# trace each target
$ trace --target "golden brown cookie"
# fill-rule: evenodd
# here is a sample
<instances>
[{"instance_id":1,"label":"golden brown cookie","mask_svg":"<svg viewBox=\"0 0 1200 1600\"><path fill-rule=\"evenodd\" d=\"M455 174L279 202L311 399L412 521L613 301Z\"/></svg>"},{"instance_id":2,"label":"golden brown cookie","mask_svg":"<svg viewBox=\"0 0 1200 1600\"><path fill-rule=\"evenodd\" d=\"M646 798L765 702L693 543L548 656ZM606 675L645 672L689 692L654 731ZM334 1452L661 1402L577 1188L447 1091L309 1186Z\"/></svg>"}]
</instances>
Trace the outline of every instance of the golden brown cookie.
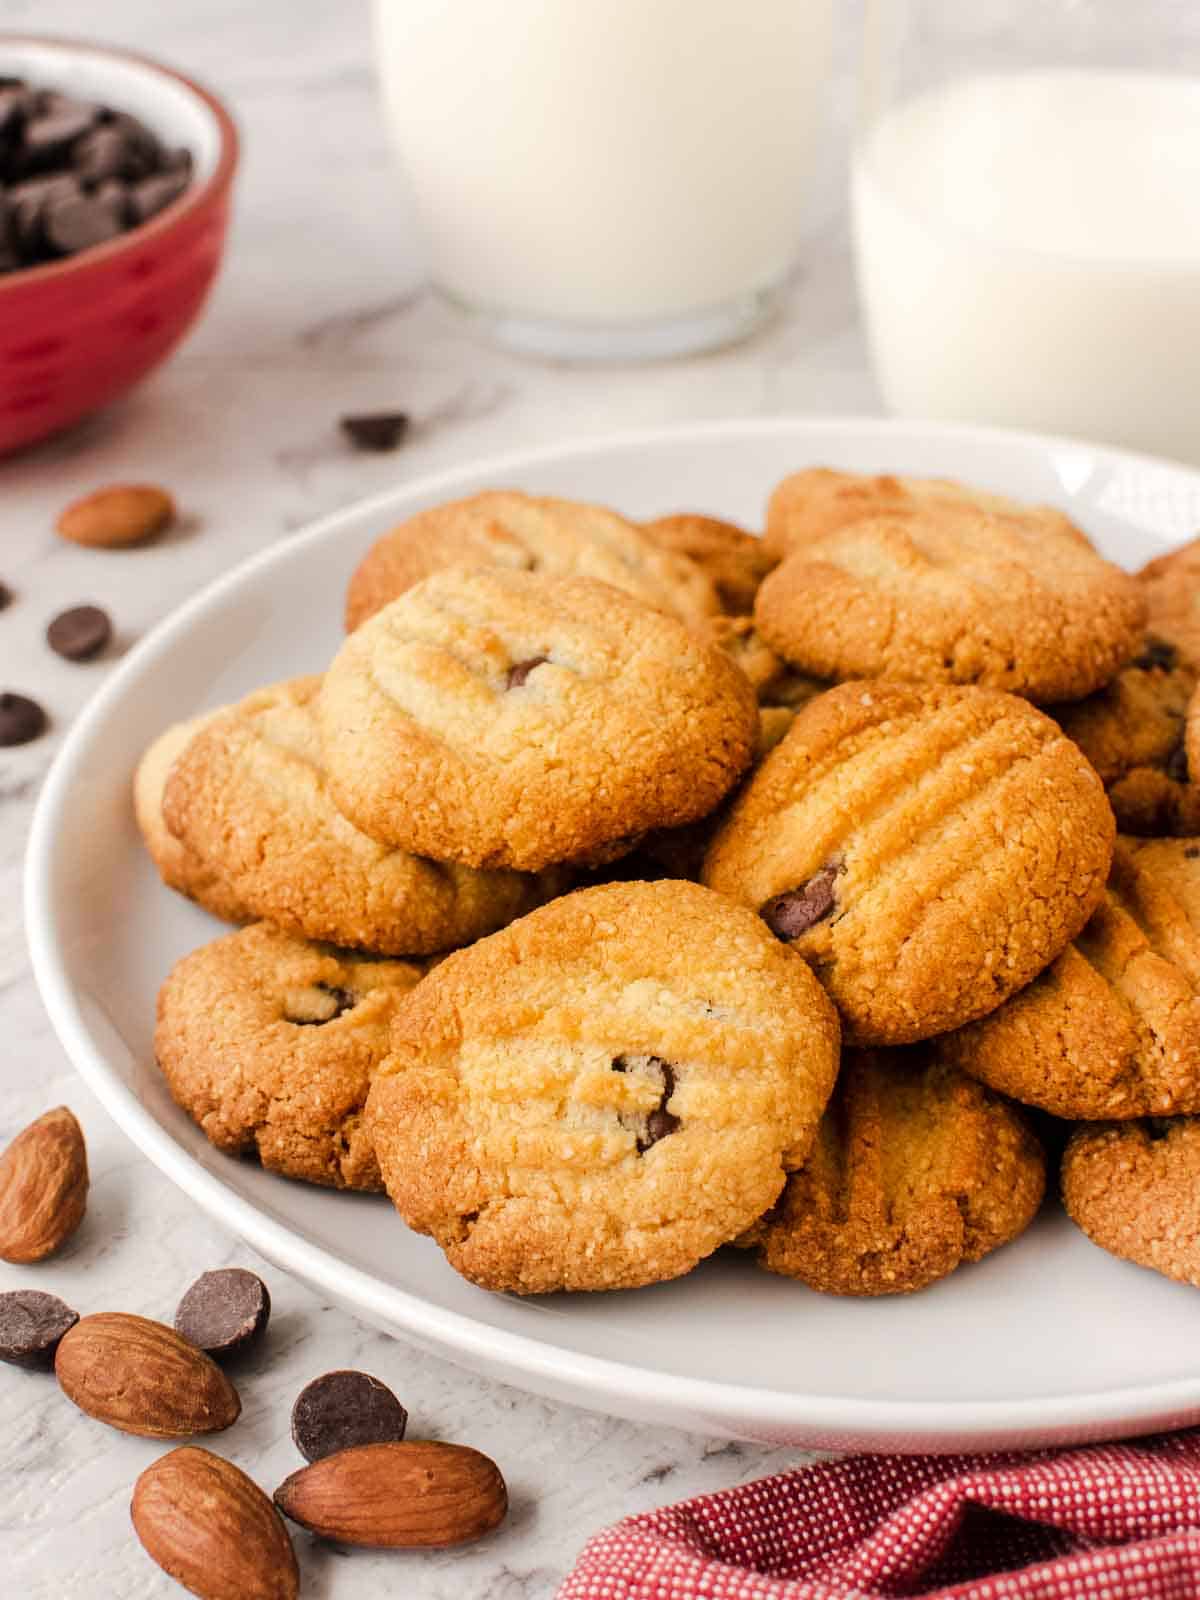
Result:
<instances>
[{"instance_id":1,"label":"golden brown cookie","mask_svg":"<svg viewBox=\"0 0 1200 1600\"><path fill-rule=\"evenodd\" d=\"M366 1111L388 1193L409 1226L432 1235L457 1271L486 1288L524 1293L633 1287L679 1276L748 1226L775 1201L788 1169L804 1160L833 1082L839 1045L836 1015L804 964L776 942L753 915L692 883L609 884L567 895L441 964L396 1012L391 1053L376 1074Z\"/></svg>"},{"instance_id":2,"label":"golden brown cookie","mask_svg":"<svg viewBox=\"0 0 1200 1600\"><path fill-rule=\"evenodd\" d=\"M750 683L727 656L680 622L602 582L460 567L436 574L374 616L346 640L325 677L318 710L333 797L346 816L375 838L426 855L476 866L537 870L553 862L611 859L649 827L682 825L712 811L749 763L757 733L757 711Z\"/></svg>"},{"instance_id":3,"label":"golden brown cookie","mask_svg":"<svg viewBox=\"0 0 1200 1600\"><path fill-rule=\"evenodd\" d=\"M425 859L388 846L361 832L338 811L330 797L315 716L319 677L292 680L261 690L209 720L173 763L161 807L169 830L224 890L252 913L300 936L392 955L426 954L467 943L504 925L564 887L561 873L538 878L506 871L486 872Z\"/></svg>"},{"instance_id":4,"label":"golden brown cookie","mask_svg":"<svg viewBox=\"0 0 1200 1600\"><path fill-rule=\"evenodd\" d=\"M948 1030L991 1011L1043 969L1079 931L1101 896L1115 838L1112 815L1095 772L1051 720L1023 701L990 689L928 688L879 681L839 685L801 708L783 742L768 755L738 796L705 861L704 883L752 907L811 964L836 1002L855 1043L906 1043Z\"/></svg>"},{"instance_id":5,"label":"golden brown cookie","mask_svg":"<svg viewBox=\"0 0 1200 1600\"><path fill-rule=\"evenodd\" d=\"M346 596L346 628L351 631L420 581L449 566L464 565L600 579L692 624L718 613L722 607L708 576L687 555L665 548L636 525L605 508L567 500L531 496L517 491L490 491L427 509L382 535L355 569Z\"/></svg>"},{"instance_id":6,"label":"golden brown cookie","mask_svg":"<svg viewBox=\"0 0 1200 1600\"><path fill-rule=\"evenodd\" d=\"M750 613L759 584L775 563L768 555L761 540L729 522L698 514L678 514L664 517L642 524L643 530L659 548L690 558L704 571L712 583L724 612L732 617Z\"/></svg>"},{"instance_id":7,"label":"golden brown cookie","mask_svg":"<svg viewBox=\"0 0 1200 1600\"><path fill-rule=\"evenodd\" d=\"M1045 1160L1038 1142L1016 1109L958 1071L920 1050L846 1052L832 1100L820 1124L813 1151L802 1168L790 1176L780 1200L743 1242L754 1246L761 1266L826 1293L870 1296L917 1291L1017 1237L1034 1219L1045 1189Z\"/></svg>"},{"instance_id":8,"label":"golden brown cookie","mask_svg":"<svg viewBox=\"0 0 1200 1600\"><path fill-rule=\"evenodd\" d=\"M1147 562L1138 575L1147 597L1151 626L1176 643L1193 662L1200 662L1200 537Z\"/></svg>"},{"instance_id":9,"label":"golden brown cookie","mask_svg":"<svg viewBox=\"0 0 1200 1600\"><path fill-rule=\"evenodd\" d=\"M1070 1138L1062 1160L1062 1196L1068 1214L1093 1242L1112 1254L1182 1282L1200 1287L1200 1117L1089 1125L1078 1128Z\"/></svg>"},{"instance_id":10,"label":"golden brown cookie","mask_svg":"<svg viewBox=\"0 0 1200 1600\"><path fill-rule=\"evenodd\" d=\"M1102 778L1121 830L1145 836L1200 834L1200 787L1190 781L1185 725L1188 707L1200 678L1194 658L1177 640L1154 630L1144 640L1139 654L1103 690L1078 703L1055 707L1054 715L1066 733L1077 743ZM1159 616L1151 614L1152 629L1161 628Z\"/></svg>"},{"instance_id":11,"label":"golden brown cookie","mask_svg":"<svg viewBox=\"0 0 1200 1600\"><path fill-rule=\"evenodd\" d=\"M1048 525L1090 547L1088 537L1057 508L1026 503L947 479L902 477L886 474L869 476L816 467L797 472L782 480L770 497L763 543L770 558L778 562L795 551L859 521L876 516L928 507L968 507L995 516Z\"/></svg>"},{"instance_id":12,"label":"golden brown cookie","mask_svg":"<svg viewBox=\"0 0 1200 1600\"><path fill-rule=\"evenodd\" d=\"M1068 1120L1102 1120L1200 1111L1200 840L1142 841L1119 839L1105 896L1085 928L1053 964L991 1015L938 1041L938 1054L997 1090Z\"/></svg>"},{"instance_id":13,"label":"golden brown cookie","mask_svg":"<svg viewBox=\"0 0 1200 1600\"><path fill-rule=\"evenodd\" d=\"M1145 601L1138 583L1057 523L1001 517L971 504L923 505L860 521L797 550L763 581L755 606L755 623L769 647L803 672L828 679L887 677L915 682L976 684L1002 689L1045 703L1082 698L1105 685L1137 651L1146 621Z\"/></svg>"},{"instance_id":14,"label":"golden brown cookie","mask_svg":"<svg viewBox=\"0 0 1200 1600\"><path fill-rule=\"evenodd\" d=\"M390 1022L398 1004L420 979L424 969L413 963L369 958L294 938L260 922L201 947L177 963L159 993L154 1051L175 1099L216 1147L232 1155L257 1155L266 1169L293 1178L340 1188L376 1190L382 1187L378 1167L361 1120L371 1076L388 1049Z\"/></svg>"},{"instance_id":15,"label":"golden brown cookie","mask_svg":"<svg viewBox=\"0 0 1200 1600\"><path fill-rule=\"evenodd\" d=\"M164 884L191 899L222 920L236 923L254 920L255 913L241 900L234 888L170 832L163 815L163 796L170 770L191 741L220 712L208 713L169 727L146 750L135 772L133 791L135 815L145 846Z\"/></svg>"}]
</instances>

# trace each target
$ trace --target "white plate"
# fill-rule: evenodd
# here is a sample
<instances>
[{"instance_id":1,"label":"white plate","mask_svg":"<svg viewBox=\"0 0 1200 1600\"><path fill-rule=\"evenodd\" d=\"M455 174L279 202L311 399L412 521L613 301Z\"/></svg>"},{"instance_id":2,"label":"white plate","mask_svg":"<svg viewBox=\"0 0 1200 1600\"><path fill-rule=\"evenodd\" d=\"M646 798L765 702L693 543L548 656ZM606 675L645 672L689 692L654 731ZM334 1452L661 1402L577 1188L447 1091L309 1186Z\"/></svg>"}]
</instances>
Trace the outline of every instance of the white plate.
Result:
<instances>
[{"instance_id":1,"label":"white plate","mask_svg":"<svg viewBox=\"0 0 1200 1600\"><path fill-rule=\"evenodd\" d=\"M497 484L609 503L638 518L692 507L757 524L770 486L801 464L948 476L1066 507L1113 557L1132 567L1200 527L1200 474L1083 444L975 429L860 421L771 420L700 426L497 460L413 484L337 515L267 551L194 598L134 650L79 720L53 768L36 815L27 861L27 918L35 971L52 1021L73 1062L132 1140L191 1197L267 1257L374 1324L493 1376L544 1394L624 1416L761 1441L833 1448L973 1449L1112 1436L1200 1419L1200 1294L1106 1256L1052 1211L1014 1245L916 1296L871 1302L822 1297L759 1271L732 1251L674 1283L628 1293L526 1300L486 1294L456 1277L432 1243L407 1231L382 1198L349 1197L281 1180L216 1153L171 1101L152 1062L155 991L174 960L220 930L203 912L161 888L139 844L130 807L130 777L141 750L164 725L283 677L322 669L339 642L342 592L352 565L378 532L424 505Z\"/></svg>"}]
</instances>

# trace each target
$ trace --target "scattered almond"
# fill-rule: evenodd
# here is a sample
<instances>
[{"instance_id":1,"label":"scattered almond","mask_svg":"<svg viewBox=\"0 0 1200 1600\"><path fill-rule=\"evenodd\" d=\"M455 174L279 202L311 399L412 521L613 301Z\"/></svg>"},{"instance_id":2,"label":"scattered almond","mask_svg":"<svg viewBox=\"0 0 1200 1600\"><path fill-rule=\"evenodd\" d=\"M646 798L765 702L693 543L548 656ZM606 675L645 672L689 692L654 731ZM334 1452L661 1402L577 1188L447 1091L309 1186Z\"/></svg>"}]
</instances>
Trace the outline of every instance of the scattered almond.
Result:
<instances>
[{"instance_id":1,"label":"scattered almond","mask_svg":"<svg viewBox=\"0 0 1200 1600\"><path fill-rule=\"evenodd\" d=\"M299 1592L299 1574L294 1550L283 1520L263 1491L234 1464L200 1447L186 1446L174 1449L147 1468L136 1481L130 1514L136 1534L151 1558L176 1581L203 1600L294 1600Z\"/></svg>"},{"instance_id":2,"label":"scattered almond","mask_svg":"<svg viewBox=\"0 0 1200 1600\"><path fill-rule=\"evenodd\" d=\"M469 1447L431 1441L403 1441L358 1446L330 1455L292 1474L275 1492L275 1503L286 1516L320 1536L349 1545L398 1548L443 1547L475 1540L501 1524L507 1512L507 1490L499 1469L487 1456Z\"/></svg>"},{"instance_id":3,"label":"scattered almond","mask_svg":"<svg viewBox=\"0 0 1200 1600\"><path fill-rule=\"evenodd\" d=\"M145 542L163 532L175 518L175 503L166 491L153 484L110 486L96 490L71 504L60 514L56 527L62 536L80 545L97 548L120 548Z\"/></svg>"},{"instance_id":4,"label":"scattered almond","mask_svg":"<svg viewBox=\"0 0 1200 1600\"><path fill-rule=\"evenodd\" d=\"M69 1109L60 1106L44 1114L19 1134L0 1157L0 1258L17 1265L39 1261L58 1250L74 1232L85 1214L88 1188L87 1155L82 1129Z\"/></svg>"},{"instance_id":5,"label":"scattered almond","mask_svg":"<svg viewBox=\"0 0 1200 1600\"><path fill-rule=\"evenodd\" d=\"M126 1432L154 1438L178 1438L219 1431L231 1425L240 1414L240 1400L235 1388L216 1363L166 1325L133 1314L103 1313L83 1317L59 1342L54 1368L62 1391L85 1413Z\"/></svg>"}]
</instances>

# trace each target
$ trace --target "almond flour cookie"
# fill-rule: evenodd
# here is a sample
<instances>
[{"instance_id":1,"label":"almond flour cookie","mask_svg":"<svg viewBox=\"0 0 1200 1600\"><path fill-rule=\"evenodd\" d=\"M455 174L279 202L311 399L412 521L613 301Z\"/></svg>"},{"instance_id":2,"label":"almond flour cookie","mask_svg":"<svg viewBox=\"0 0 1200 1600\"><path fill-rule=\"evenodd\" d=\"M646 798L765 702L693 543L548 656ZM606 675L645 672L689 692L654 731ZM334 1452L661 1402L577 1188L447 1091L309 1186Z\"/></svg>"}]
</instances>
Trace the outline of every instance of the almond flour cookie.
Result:
<instances>
[{"instance_id":1,"label":"almond flour cookie","mask_svg":"<svg viewBox=\"0 0 1200 1600\"><path fill-rule=\"evenodd\" d=\"M995 1089L1072 1122L1200 1112L1200 840L1118 840L1105 897L1078 938L1041 975L989 1016L938 1041L938 1054Z\"/></svg>"},{"instance_id":2,"label":"almond flour cookie","mask_svg":"<svg viewBox=\"0 0 1200 1600\"><path fill-rule=\"evenodd\" d=\"M1069 1216L1094 1243L1112 1254L1200 1288L1200 1117L1082 1126L1072 1134L1062 1160L1062 1197Z\"/></svg>"},{"instance_id":3,"label":"almond flour cookie","mask_svg":"<svg viewBox=\"0 0 1200 1600\"><path fill-rule=\"evenodd\" d=\"M1106 684L1137 651L1147 619L1144 597L1136 581L1057 524L1000 517L968 504L919 504L856 523L799 549L762 582L755 605L755 623L769 647L807 674L832 679L887 677L915 682L976 684L1007 690L1044 703L1081 698Z\"/></svg>"},{"instance_id":4,"label":"almond flour cookie","mask_svg":"<svg viewBox=\"0 0 1200 1600\"><path fill-rule=\"evenodd\" d=\"M1200 660L1200 538L1191 541L1148 562L1138 574L1147 597L1152 625L1178 644L1193 661Z\"/></svg>"},{"instance_id":5,"label":"almond flour cookie","mask_svg":"<svg viewBox=\"0 0 1200 1600\"><path fill-rule=\"evenodd\" d=\"M1018 1112L985 1088L922 1051L846 1052L833 1098L819 1126L815 1146L804 1167L789 1177L780 1201L742 1242L755 1246L759 1265L826 1293L871 1296L916 1291L946 1276L962 1263L975 1261L1024 1232L1039 1208L1046 1183L1042 1149Z\"/></svg>"},{"instance_id":6,"label":"almond flour cookie","mask_svg":"<svg viewBox=\"0 0 1200 1600\"><path fill-rule=\"evenodd\" d=\"M726 655L680 623L602 582L460 567L436 574L378 613L346 640L324 679L318 710L333 799L349 819L376 839L422 854L475 866L535 871L555 862L613 859L648 828L684 824L712 811L752 759L758 715L750 683Z\"/></svg>"},{"instance_id":7,"label":"almond flour cookie","mask_svg":"<svg viewBox=\"0 0 1200 1600\"><path fill-rule=\"evenodd\" d=\"M776 943L752 914L691 883L609 884L569 894L441 964L397 1011L391 1052L374 1079L366 1113L388 1193L407 1224L434 1237L458 1272L486 1288L524 1293L633 1287L678 1276L748 1227L776 1200L788 1169L805 1160L836 1072L839 1028L832 1008L804 964Z\"/></svg>"},{"instance_id":8,"label":"almond flour cookie","mask_svg":"<svg viewBox=\"0 0 1200 1600\"><path fill-rule=\"evenodd\" d=\"M838 1005L854 1043L905 1043L935 1035L991 1012L1051 961L1087 921L1103 890L1113 847L1114 822L1096 774L1050 719L1014 697L990 690L872 682L840 685L802 707L783 742L769 754L736 799L704 862L703 882L758 910L768 926L806 958Z\"/></svg>"},{"instance_id":9,"label":"almond flour cookie","mask_svg":"<svg viewBox=\"0 0 1200 1600\"><path fill-rule=\"evenodd\" d=\"M340 1188L376 1190L382 1187L378 1167L362 1125L362 1112L372 1074L387 1051L391 1019L401 998L421 979L424 968L411 963L369 958L294 938L260 922L208 944L177 963L159 993L154 1051L175 1099L216 1147L232 1155L257 1155L265 1168L285 1176Z\"/></svg>"},{"instance_id":10,"label":"almond flour cookie","mask_svg":"<svg viewBox=\"0 0 1200 1600\"><path fill-rule=\"evenodd\" d=\"M1140 835L1192 835L1200 833L1200 787L1191 781L1186 738L1186 716L1200 677L1192 653L1167 634L1153 630L1144 640L1139 654L1103 690L1080 703L1055 707L1054 716L1066 733L1077 743L1102 778L1121 830ZM1152 630L1163 627L1157 611L1151 610Z\"/></svg>"},{"instance_id":11,"label":"almond flour cookie","mask_svg":"<svg viewBox=\"0 0 1200 1600\"><path fill-rule=\"evenodd\" d=\"M135 814L144 844L164 884L191 899L222 920L238 923L254 920L254 914L220 873L211 868L170 832L163 815L163 796L170 770L191 741L218 713L209 713L169 727L149 746L136 769L133 786Z\"/></svg>"},{"instance_id":12,"label":"almond flour cookie","mask_svg":"<svg viewBox=\"0 0 1200 1600\"><path fill-rule=\"evenodd\" d=\"M351 631L427 576L451 566L494 567L553 575L597 578L692 624L718 613L722 607L708 576L689 556L665 547L633 523L602 507L508 491L490 491L425 510L381 536L352 574L346 599L346 629Z\"/></svg>"},{"instance_id":13,"label":"almond flour cookie","mask_svg":"<svg viewBox=\"0 0 1200 1600\"><path fill-rule=\"evenodd\" d=\"M877 516L923 508L966 507L994 516L1050 526L1089 548L1089 539L1065 514L1053 507L1030 504L971 487L951 479L859 475L816 466L796 473L784 479L771 494L763 542L768 556L775 561L859 521Z\"/></svg>"},{"instance_id":14,"label":"almond flour cookie","mask_svg":"<svg viewBox=\"0 0 1200 1600\"><path fill-rule=\"evenodd\" d=\"M723 611L733 617L751 612L759 584L775 563L767 554L762 541L729 522L698 514L676 514L642 524L643 530L659 548L690 558L710 578Z\"/></svg>"},{"instance_id":15,"label":"almond flour cookie","mask_svg":"<svg viewBox=\"0 0 1200 1600\"><path fill-rule=\"evenodd\" d=\"M261 690L209 720L173 762L161 806L169 831L237 904L296 935L392 955L426 954L471 942L529 910L564 885L561 873L540 879L511 872L477 872L462 866L422 859L378 842L355 828L332 804L313 710L321 679L307 676Z\"/></svg>"}]
</instances>

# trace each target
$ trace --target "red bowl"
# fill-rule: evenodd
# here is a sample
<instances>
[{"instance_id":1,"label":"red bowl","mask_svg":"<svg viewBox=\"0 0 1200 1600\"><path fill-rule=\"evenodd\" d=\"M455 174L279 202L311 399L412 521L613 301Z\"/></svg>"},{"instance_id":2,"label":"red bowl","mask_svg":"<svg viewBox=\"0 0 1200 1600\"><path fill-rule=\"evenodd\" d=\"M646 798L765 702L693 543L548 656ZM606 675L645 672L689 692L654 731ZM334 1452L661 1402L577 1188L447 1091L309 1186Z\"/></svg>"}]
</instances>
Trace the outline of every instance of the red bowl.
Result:
<instances>
[{"instance_id":1,"label":"red bowl","mask_svg":"<svg viewBox=\"0 0 1200 1600\"><path fill-rule=\"evenodd\" d=\"M231 188L238 155L237 132L227 112L211 94L186 77L138 54L72 41L0 34L0 73L26 77L33 84L103 103L139 117L170 146L187 146L193 155L195 178L180 198L147 222L113 240L56 263L0 275L0 454L43 439L115 399L157 366L183 337L203 306L219 266L229 218Z\"/></svg>"}]
</instances>

